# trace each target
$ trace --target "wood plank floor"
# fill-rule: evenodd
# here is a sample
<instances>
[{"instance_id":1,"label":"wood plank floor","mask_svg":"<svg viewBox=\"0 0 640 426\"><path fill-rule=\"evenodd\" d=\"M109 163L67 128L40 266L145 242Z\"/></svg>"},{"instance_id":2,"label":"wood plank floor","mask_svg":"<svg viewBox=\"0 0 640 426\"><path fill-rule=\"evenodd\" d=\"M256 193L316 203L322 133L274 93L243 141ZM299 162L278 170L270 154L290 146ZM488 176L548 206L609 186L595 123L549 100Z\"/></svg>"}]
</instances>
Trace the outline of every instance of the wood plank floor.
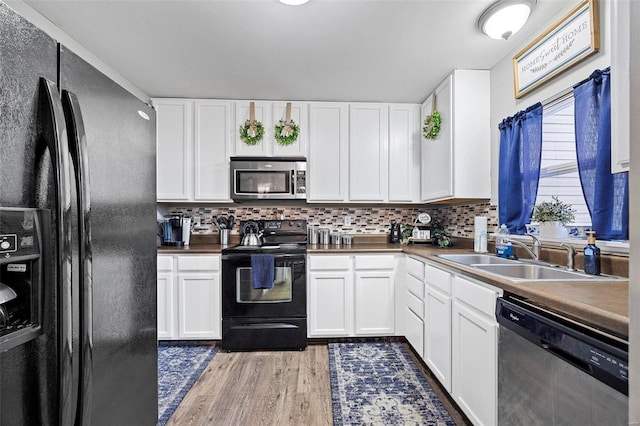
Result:
<instances>
[{"instance_id":1,"label":"wood plank floor","mask_svg":"<svg viewBox=\"0 0 640 426\"><path fill-rule=\"evenodd\" d=\"M304 351L272 351L217 353L198 381L194 385L169 421L167 425L277 425L281 426L296 425L333 425L328 350L327 344L312 344ZM457 425L468 425L467 420L437 387L428 371L417 363L453 418Z\"/></svg>"}]
</instances>

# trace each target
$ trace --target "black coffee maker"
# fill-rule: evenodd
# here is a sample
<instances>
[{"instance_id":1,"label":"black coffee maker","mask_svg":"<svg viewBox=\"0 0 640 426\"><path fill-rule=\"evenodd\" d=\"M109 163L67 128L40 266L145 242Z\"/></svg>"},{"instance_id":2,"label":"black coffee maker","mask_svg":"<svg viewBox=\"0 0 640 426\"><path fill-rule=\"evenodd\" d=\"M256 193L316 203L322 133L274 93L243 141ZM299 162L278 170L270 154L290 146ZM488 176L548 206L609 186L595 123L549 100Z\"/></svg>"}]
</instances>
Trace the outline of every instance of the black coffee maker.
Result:
<instances>
[{"instance_id":1,"label":"black coffee maker","mask_svg":"<svg viewBox=\"0 0 640 426\"><path fill-rule=\"evenodd\" d=\"M159 235L161 236L161 240L162 245L173 246L184 246L183 233L183 216L179 214L175 214L173 215L168 215L164 216L163 221L159 225Z\"/></svg>"},{"instance_id":2,"label":"black coffee maker","mask_svg":"<svg viewBox=\"0 0 640 426\"><path fill-rule=\"evenodd\" d=\"M391 223L390 227L389 242L392 244L399 244L401 240L401 225L394 220L392 220Z\"/></svg>"}]
</instances>

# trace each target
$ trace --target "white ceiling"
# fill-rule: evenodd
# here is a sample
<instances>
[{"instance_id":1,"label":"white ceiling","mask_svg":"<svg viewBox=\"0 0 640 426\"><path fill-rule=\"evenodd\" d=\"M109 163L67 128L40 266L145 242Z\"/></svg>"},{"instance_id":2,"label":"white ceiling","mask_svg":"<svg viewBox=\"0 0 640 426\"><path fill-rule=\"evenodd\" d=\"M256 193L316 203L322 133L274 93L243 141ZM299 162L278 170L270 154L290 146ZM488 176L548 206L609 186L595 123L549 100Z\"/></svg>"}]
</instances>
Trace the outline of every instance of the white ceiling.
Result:
<instances>
[{"instance_id":1,"label":"white ceiling","mask_svg":"<svg viewBox=\"0 0 640 426\"><path fill-rule=\"evenodd\" d=\"M507 54L531 40L548 27L554 16L579 1L575 0L539 0L527 25L508 41L490 39L476 29L475 23L481 12L494 0L313 0L300 7L285 6L274 0L245 0L171 1L134 0L116 1L92 0L26 0L27 4L42 14L151 97L397 102L422 102L441 80L454 68L489 69Z\"/></svg>"}]
</instances>

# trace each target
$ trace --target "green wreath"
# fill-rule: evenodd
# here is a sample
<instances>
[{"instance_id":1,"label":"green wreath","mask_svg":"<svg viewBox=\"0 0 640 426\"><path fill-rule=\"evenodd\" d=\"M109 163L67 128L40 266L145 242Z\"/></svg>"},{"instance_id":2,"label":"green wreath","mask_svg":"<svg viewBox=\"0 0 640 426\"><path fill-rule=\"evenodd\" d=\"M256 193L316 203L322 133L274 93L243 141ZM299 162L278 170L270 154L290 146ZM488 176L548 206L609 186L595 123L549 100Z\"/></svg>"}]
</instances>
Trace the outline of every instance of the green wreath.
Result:
<instances>
[{"instance_id":1,"label":"green wreath","mask_svg":"<svg viewBox=\"0 0 640 426\"><path fill-rule=\"evenodd\" d=\"M432 114L426 117L424 121L423 134L424 139L432 139L430 140L436 139L439 133L441 126L441 118L440 113L435 109Z\"/></svg>"},{"instance_id":2,"label":"green wreath","mask_svg":"<svg viewBox=\"0 0 640 426\"><path fill-rule=\"evenodd\" d=\"M239 130L241 139L248 145L255 145L263 139L264 133L264 128L261 122L256 120L253 121L253 125L255 128L255 136L250 136L249 132L252 126L252 122L250 120L246 120L244 124L240 126Z\"/></svg>"},{"instance_id":3,"label":"green wreath","mask_svg":"<svg viewBox=\"0 0 640 426\"><path fill-rule=\"evenodd\" d=\"M274 136L276 140L280 145L287 146L293 144L297 139L299 135L299 126L291 119L287 127L285 121L279 119L279 123L275 125L275 129ZM285 130L283 133L283 129Z\"/></svg>"}]
</instances>

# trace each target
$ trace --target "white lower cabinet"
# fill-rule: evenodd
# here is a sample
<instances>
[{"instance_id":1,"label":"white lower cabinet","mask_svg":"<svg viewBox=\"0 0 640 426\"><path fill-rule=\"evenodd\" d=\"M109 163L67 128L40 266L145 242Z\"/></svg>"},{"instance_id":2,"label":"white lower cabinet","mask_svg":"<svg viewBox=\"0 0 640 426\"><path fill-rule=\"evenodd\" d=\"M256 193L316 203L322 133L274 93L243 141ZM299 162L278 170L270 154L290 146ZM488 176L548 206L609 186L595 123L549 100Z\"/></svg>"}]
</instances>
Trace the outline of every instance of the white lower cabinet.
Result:
<instances>
[{"instance_id":1,"label":"white lower cabinet","mask_svg":"<svg viewBox=\"0 0 640 426\"><path fill-rule=\"evenodd\" d=\"M403 301L398 305L403 307L402 325L399 334L404 336L440 383L449 393L474 425L492 426L497 424L497 366L498 326L495 316L496 298L501 295L501 290L487 284L465 278L435 262L407 255L405 259L405 265Z\"/></svg>"},{"instance_id":2,"label":"white lower cabinet","mask_svg":"<svg viewBox=\"0 0 640 426\"><path fill-rule=\"evenodd\" d=\"M309 255L308 260L309 277L308 282L308 337L341 337L351 335L353 327L353 269L350 256L317 256Z\"/></svg>"},{"instance_id":3,"label":"white lower cabinet","mask_svg":"<svg viewBox=\"0 0 640 426\"><path fill-rule=\"evenodd\" d=\"M425 296L424 339L425 345L423 359L427 365L446 390L451 393L451 277L450 273L427 264L425 268Z\"/></svg>"},{"instance_id":4,"label":"white lower cabinet","mask_svg":"<svg viewBox=\"0 0 640 426\"><path fill-rule=\"evenodd\" d=\"M405 276L405 283L402 302L400 304L403 313L402 322L402 329L400 335L404 335L409 343L422 359L424 355L424 280L424 261L407 256L405 260L406 273Z\"/></svg>"},{"instance_id":5,"label":"white lower cabinet","mask_svg":"<svg viewBox=\"0 0 640 426\"><path fill-rule=\"evenodd\" d=\"M452 351L452 396L474 425L485 425L489 426L497 424L497 371L498 325L495 319L495 302L500 290L487 287L458 276L455 276L453 284L454 300L453 304Z\"/></svg>"},{"instance_id":6,"label":"white lower cabinet","mask_svg":"<svg viewBox=\"0 0 640 426\"><path fill-rule=\"evenodd\" d=\"M389 270L361 271L355 270L355 335L393 335L395 328L395 317L394 276L394 269Z\"/></svg>"},{"instance_id":7,"label":"white lower cabinet","mask_svg":"<svg viewBox=\"0 0 640 426\"><path fill-rule=\"evenodd\" d=\"M220 255L158 255L158 339L165 340L176 340L221 339L221 297L220 274Z\"/></svg>"},{"instance_id":8,"label":"white lower cabinet","mask_svg":"<svg viewBox=\"0 0 640 426\"><path fill-rule=\"evenodd\" d=\"M308 260L308 311L309 337L387 336L395 333L395 298L394 293L395 255L309 255Z\"/></svg>"}]
</instances>

